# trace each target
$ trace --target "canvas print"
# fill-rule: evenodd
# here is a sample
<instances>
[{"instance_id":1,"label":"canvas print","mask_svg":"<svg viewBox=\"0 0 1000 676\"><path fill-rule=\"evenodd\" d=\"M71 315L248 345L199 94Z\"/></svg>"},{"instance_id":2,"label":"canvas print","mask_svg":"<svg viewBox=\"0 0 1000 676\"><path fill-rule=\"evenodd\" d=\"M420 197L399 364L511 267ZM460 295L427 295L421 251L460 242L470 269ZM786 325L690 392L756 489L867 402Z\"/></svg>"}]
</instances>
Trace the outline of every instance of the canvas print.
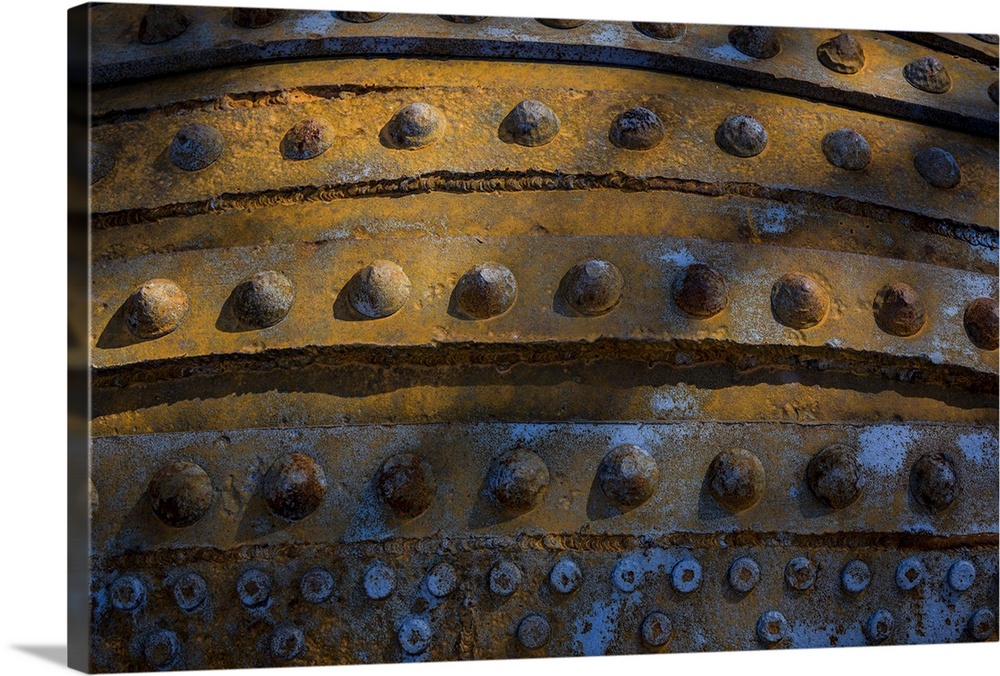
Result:
<instances>
[{"instance_id":1,"label":"canvas print","mask_svg":"<svg viewBox=\"0 0 1000 676\"><path fill-rule=\"evenodd\" d=\"M102 3L71 9L71 86L84 97L69 111L78 167L71 179L71 264L91 278L71 300L84 319L70 325L71 364L88 395L72 419L85 436L71 447L70 662L81 671L115 672L997 641L998 601L998 49L995 35L391 13Z\"/></svg>"}]
</instances>

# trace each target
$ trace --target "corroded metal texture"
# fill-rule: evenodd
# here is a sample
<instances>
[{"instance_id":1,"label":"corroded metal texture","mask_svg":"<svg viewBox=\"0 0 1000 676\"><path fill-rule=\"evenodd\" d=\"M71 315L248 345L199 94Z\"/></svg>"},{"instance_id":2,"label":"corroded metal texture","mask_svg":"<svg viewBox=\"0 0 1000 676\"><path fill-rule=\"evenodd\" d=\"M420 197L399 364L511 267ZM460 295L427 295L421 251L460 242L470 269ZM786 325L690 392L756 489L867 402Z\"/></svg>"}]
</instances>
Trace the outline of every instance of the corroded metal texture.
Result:
<instances>
[{"instance_id":1,"label":"corroded metal texture","mask_svg":"<svg viewBox=\"0 0 1000 676\"><path fill-rule=\"evenodd\" d=\"M997 640L998 582L998 224L996 44L973 36L337 12L93 6L91 213L92 526L90 667L97 672Z\"/></svg>"}]
</instances>

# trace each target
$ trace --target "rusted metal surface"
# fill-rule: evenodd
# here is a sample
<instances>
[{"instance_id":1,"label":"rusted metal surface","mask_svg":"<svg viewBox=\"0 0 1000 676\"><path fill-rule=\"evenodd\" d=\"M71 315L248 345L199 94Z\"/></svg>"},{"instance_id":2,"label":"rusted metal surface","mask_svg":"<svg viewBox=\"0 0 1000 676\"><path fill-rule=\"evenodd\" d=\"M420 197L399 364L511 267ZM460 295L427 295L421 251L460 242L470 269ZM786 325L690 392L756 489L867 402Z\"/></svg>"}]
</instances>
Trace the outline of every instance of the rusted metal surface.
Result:
<instances>
[{"instance_id":1,"label":"rusted metal surface","mask_svg":"<svg viewBox=\"0 0 1000 676\"><path fill-rule=\"evenodd\" d=\"M975 37L802 30L483 18L102 5L92 8L95 90L92 98L90 353L92 383L90 668L98 672L997 640L998 600L997 109L988 94L997 47Z\"/></svg>"}]
</instances>

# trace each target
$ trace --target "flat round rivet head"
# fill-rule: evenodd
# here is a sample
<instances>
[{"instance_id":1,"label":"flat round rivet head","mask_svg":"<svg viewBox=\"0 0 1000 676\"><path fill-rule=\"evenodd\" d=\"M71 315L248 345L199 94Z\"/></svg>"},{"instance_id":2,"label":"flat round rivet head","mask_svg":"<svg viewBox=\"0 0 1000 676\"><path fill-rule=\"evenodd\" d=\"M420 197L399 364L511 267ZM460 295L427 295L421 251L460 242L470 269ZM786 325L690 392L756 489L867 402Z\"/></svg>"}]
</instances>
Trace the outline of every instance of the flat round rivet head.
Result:
<instances>
[{"instance_id":1,"label":"flat round rivet head","mask_svg":"<svg viewBox=\"0 0 1000 676\"><path fill-rule=\"evenodd\" d=\"M118 611L131 612L137 610L146 602L146 590L144 585L137 577L130 575L121 575L109 587L109 596L112 604Z\"/></svg>"},{"instance_id":2,"label":"flat round rivet head","mask_svg":"<svg viewBox=\"0 0 1000 676\"><path fill-rule=\"evenodd\" d=\"M263 483L263 495L270 510L277 516L289 521L296 521L306 517L317 509L323 500L327 487L327 481L323 469L308 455L294 453L286 455L274 462L265 476Z\"/></svg>"},{"instance_id":3,"label":"flat round rivet head","mask_svg":"<svg viewBox=\"0 0 1000 676\"><path fill-rule=\"evenodd\" d=\"M283 156L292 160L308 160L319 156L331 147L334 137L333 129L326 121L320 118L308 118L300 121L288 130L281 141L280 148Z\"/></svg>"},{"instance_id":4,"label":"flat round rivet head","mask_svg":"<svg viewBox=\"0 0 1000 676\"><path fill-rule=\"evenodd\" d=\"M724 310L728 303L728 292L725 280L720 274L703 264L694 264L689 266L676 277L673 289L673 297L680 310L689 316L701 319L706 319L714 316Z\"/></svg>"},{"instance_id":5,"label":"flat round rivet head","mask_svg":"<svg viewBox=\"0 0 1000 676\"><path fill-rule=\"evenodd\" d=\"M985 350L997 350L1000 345L998 338L998 327L1000 327L1000 315L997 301L990 298L977 298L968 305L964 314L963 322L965 330L971 341L977 348Z\"/></svg>"},{"instance_id":6,"label":"flat round rivet head","mask_svg":"<svg viewBox=\"0 0 1000 676\"><path fill-rule=\"evenodd\" d=\"M971 588L976 578L976 570L974 565L968 560L960 560L951 565L947 574L947 583L952 590L959 592L964 592Z\"/></svg>"},{"instance_id":7,"label":"flat round rivet head","mask_svg":"<svg viewBox=\"0 0 1000 676\"><path fill-rule=\"evenodd\" d=\"M611 579L614 586L621 591L627 593L633 592L639 586L643 576L642 570L634 559L626 557L619 560L612 570Z\"/></svg>"},{"instance_id":8,"label":"flat round rivet head","mask_svg":"<svg viewBox=\"0 0 1000 676\"><path fill-rule=\"evenodd\" d=\"M562 558L555 563L550 571L549 578L549 583L555 591L561 594L570 594L578 588L582 580L582 572L576 562L569 558Z\"/></svg>"},{"instance_id":9,"label":"flat round rivet head","mask_svg":"<svg viewBox=\"0 0 1000 676\"><path fill-rule=\"evenodd\" d=\"M715 134L715 140L718 147L725 152L736 157L747 158L756 156L763 152L767 144L768 136L762 124L750 115L734 115L726 118L718 127Z\"/></svg>"},{"instance_id":10,"label":"flat round rivet head","mask_svg":"<svg viewBox=\"0 0 1000 676\"><path fill-rule=\"evenodd\" d=\"M427 589L435 597L442 598L447 596L454 591L457 585L458 575L454 567L447 563L442 562L435 565L428 574L426 580Z\"/></svg>"},{"instance_id":11,"label":"flat round rivet head","mask_svg":"<svg viewBox=\"0 0 1000 676\"><path fill-rule=\"evenodd\" d=\"M191 612L201 607L207 599L208 595L207 583L201 575L190 571L183 574L176 579L172 588L174 598L179 608L185 612Z\"/></svg>"},{"instance_id":12,"label":"flat round rivet head","mask_svg":"<svg viewBox=\"0 0 1000 676\"><path fill-rule=\"evenodd\" d=\"M178 638L174 632L166 629L160 629L149 632L143 644L143 655L148 665L154 670L160 671L168 670L176 664L180 657L181 647Z\"/></svg>"},{"instance_id":13,"label":"flat round rivet head","mask_svg":"<svg viewBox=\"0 0 1000 676\"><path fill-rule=\"evenodd\" d=\"M869 566L859 559L853 559L844 566L841 572L841 585L844 590L851 594L857 594L865 590L871 582L871 572Z\"/></svg>"},{"instance_id":14,"label":"flat round rivet head","mask_svg":"<svg viewBox=\"0 0 1000 676\"><path fill-rule=\"evenodd\" d=\"M303 650L305 646L305 641L303 631L297 627L286 624L276 627L271 637L271 650L273 655L278 658L284 660L291 660L298 656Z\"/></svg>"},{"instance_id":15,"label":"flat round rivet head","mask_svg":"<svg viewBox=\"0 0 1000 676\"><path fill-rule=\"evenodd\" d=\"M398 110L380 132L381 139L386 146L397 149L415 150L433 144L444 135L447 123L443 112L428 103L420 102L415 102L407 105Z\"/></svg>"},{"instance_id":16,"label":"flat round rivet head","mask_svg":"<svg viewBox=\"0 0 1000 676\"><path fill-rule=\"evenodd\" d=\"M597 259L585 259L576 263L565 275L561 284L562 294L567 304L576 312L585 316L599 316L610 312L620 303L624 289L624 279L618 268L612 263Z\"/></svg>"},{"instance_id":17,"label":"flat round rivet head","mask_svg":"<svg viewBox=\"0 0 1000 676\"><path fill-rule=\"evenodd\" d=\"M430 465L418 455L407 453L391 457L384 462L380 469L375 483L379 495L399 518L412 519L425 512L433 502L437 486Z\"/></svg>"},{"instance_id":18,"label":"flat round rivet head","mask_svg":"<svg viewBox=\"0 0 1000 676\"><path fill-rule=\"evenodd\" d=\"M535 147L547 144L558 134L561 124L559 119L551 108L541 101L528 99L520 102L510 111L501 123L498 130L498 137L506 143L511 143L529 147Z\"/></svg>"},{"instance_id":19,"label":"flat round rivet head","mask_svg":"<svg viewBox=\"0 0 1000 676\"><path fill-rule=\"evenodd\" d=\"M92 142L90 145L90 185L93 185L109 174L115 166L115 160L113 152L107 145L99 142Z\"/></svg>"},{"instance_id":20,"label":"flat round rivet head","mask_svg":"<svg viewBox=\"0 0 1000 676\"><path fill-rule=\"evenodd\" d=\"M506 267L496 262L488 262L474 266L463 275L455 286L455 298L459 310L468 317L475 319L486 319L504 314L514 303L517 295L517 285L513 273Z\"/></svg>"},{"instance_id":21,"label":"flat round rivet head","mask_svg":"<svg viewBox=\"0 0 1000 676\"><path fill-rule=\"evenodd\" d=\"M871 149L865 138L859 133L851 129L844 128L830 132L822 139L822 150L829 163L837 167L850 171L860 171L867 167L871 159Z\"/></svg>"},{"instance_id":22,"label":"flat round rivet head","mask_svg":"<svg viewBox=\"0 0 1000 676\"><path fill-rule=\"evenodd\" d=\"M771 610L764 613L759 618L756 629L759 639L764 643L768 645L775 645L789 636L789 627L785 618L780 612Z\"/></svg>"},{"instance_id":23,"label":"flat round rivet head","mask_svg":"<svg viewBox=\"0 0 1000 676\"><path fill-rule=\"evenodd\" d=\"M943 189L950 189L956 187L961 181L961 169L952 154L938 147L932 147L914 154L914 166L923 179L932 186Z\"/></svg>"},{"instance_id":24,"label":"flat round rivet head","mask_svg":"<svg viewBox=\"0 0 1000 676\"><path fill-rule=\"evenodd\" d=\"M213 126L200 123L186 124L178 130L169 146L168 155L172 164L185 171L198 171L206 168L218 160L221 156L225 148L225 141L221 132Z\"/></svg>"},{"instance_id":25,"label":"flat round rivet head","mask_svg":"<svg viewBox=\"0 0 1000 676\"><path fill-rule=\"evenodd\" d=\"M372 319L384 318L393 315L403 307L409 297L411 286L411 282L401 267L395 263L387 260L376 260L360 270L351 280L348 286L348 298L354 310L365 317Z\"/></svg>"},{"instance_id":26,"label":"flat round rivet head","mask_svg":"<svg viewBox=\"0 0 1000 676\"><path fill-rule=\"evenodd\" d=\"M641 33L651 38L666 41L674 41L682 39L686 33L686 24L680 23L662 23L640 22L633 22L633 26Z\"/></svg>"},{"instance_id":27,"label":"flat round rivet head","mask_svg":"<svg viewBox=\"0 0 1000 676\"><path fill-rule=\"evenodd\" d=\"M429 647L432 635L432 629L427 619L421 616L412 615L405 618L400 625L397 636L400 646L405 653L411 655L417 655L426 651Z\"/></svg>"},{"instance_id":28,"label":"flat round rivet head","mask_svg":"<svg viewBox=\"0 0 1000 676\"><path fill-rule=\"evenodd\" d=\"M319 604L328 600L333 592L335 583L332 574L324 568L317 567L311 569L304 574L300 581L300 592L302 596L308 603Z\"/></svg>"},{"instance_id":29,"label":"flat round rivet head","mask_svg":"<svg viewBox=\"0 0 1000 676\"><path fill-rule=\"evenodd\" d=\"M521 449L516 449L497 459L493 464L487 478L487 491L500 508L514 512L524 512L535 508L540 504L549 484L550 475L544 460L534 452Z\"/></svg>"},{"instance_id":30,"label":"flat round rivet head","mask_svg":"<svg viewBox=\"0 0 1000 676\"><path fill-rule=\"evenodd\" d=\"M694 592L700 588L702 581L702 569L699 563L693 558L685 558L678 561L674 566L671 573L671 582L673 587L677 592L685 594Z\"/></svg>"},{"instance_id":31,"label":"flat round rivet head","mask_svg":"<svg viewBox=\"0 0 1000 676\"><path fill-rule=\"evenodd\" d=\"M947 71L940 61L935 56L923 56L911 62L904 67L903 71L905 79L915 88L929 93L940 94L949 91L952 85L950 77Z\"/></svg>"},{"instance_id":32,"label":"flat round rivet head","mask_svg":"<svg viewBox=\"0 0 1000 676\"><path fill-rule=\"evenodd\" d=\"M806 557L796 557L787 562L784 572L785 581L789 588L798 591L804 591L811 588L815 582L818 571L816 564Z\"/></svg>"},{"instance_id":33,"label":"flat round rivet head","mask_svg":"<svg viewBox=\"0 0 1000 676\"><path fill-rule=\"evenodd\" d=\"M760 571L759 566L752 558L744 556L736 559L731 565L728 571L727 578L729 585L734 591L744 594L750 592L759 584L760 578Z\"/></svg>"},{"instance_id":34,"label":"flat round rivet head","mask_svg":"<svg viewBox=\"0 0 1000 676\"><path fill-rule=\"evenodd\" d=\"M922 582L925 572L924 568L920 560L914 557L910 557L903 560L897 568L895 579L898 589L905 591L909 591L915 588Z\"/></svg>"},{"instance_id":35,"label":"flat round rivet head","mask_svg":"<svg viewBox=\"0 0 1000 676\"><path fill-rule=\"evenodd\" d=\"M194 463L181 461L169 463L160 469L150 482L148 489L148 494L152 511L161 521L170 526L179 528L190 526L202 518L211 505L214 493L210 478L203 468Z\"/></svg>"},{"instance_id":36,"label":"flat round rivet head","mask_svg":"<svg viewBox=\"0 0 1000 676\"><path fill-rule=\"evenodd\" d=\"M957 475L954 463L949 455L940 453L926 453L915 462L911 471L910 482L911 493L916 501L923 506L933 512L938 512L950 506L957 496L959 488Z\"/></svg>"},{"instance_id":37,"label":"flat round rivet head","mask_svg":"<svg viewBox=\"0 0 1000 676\"><path fill-rule=\"evenodd\" d=\"M781 49L781 43L775 29L769 27L749 26L738 26L730 30L728 37L730 44L742 53L748 56L759 59L768 59L777 55Z\"/></svg>"},{"instance_id":38,"label":"flat round rivet head","mask_svg":"<svg viewBox=\"0 0 1000 676\"><path fill-rule=\"evenodd\" d=\"M146 282L136 289L127 299L124 307L126 324L131 333L140 339L151 339L161 337L170 333L176 329L188 314L189 308L188 295L174 282L167 279L154 279Z\"/></svg>"},{"instance_id":39,"label":"flat round rivet head","mask_svg":"<svg viewBox=\"0 0 1000 676\"><path fill-rule=\"evenodd\" d=\"M540 615L532 613L525 616L518 625L517 632L518 639L522 646L531 650L538 649L546 645L550 639L551 629L548 621Z\"/></svg>"},{"instance_id":40,"label":"flat round rivet head","mask_svg":"<svg viewBox=\"0 0 1000 676\"><path fill-rule=\"evenodd\" d=\"M870 616L865 624L864 629L865 636L869 643L875 644L883 642L889 638L892 633L894 624L894 618L886 609L878 609Z\"/></svg>"},{"instance_id":41,"label":"flat round rivet head","mask_svg":"<svg viewBox=\"0 0 1000 676\"><path fill-rule=\"evenodd\" d=\"M666 614L660 611L652 611L644 620L641 626L641 636L644 644L651 647L660 647L666 644L670 637L672 629L672 622Z\"/></svg>"},{"instance_id":42,"label":"flat round rivet head","mask_svg":"<svg viewBox=\"0 0 1000 676\"><path fill-rule=\"evenodd\" d=\"M865 55L862 46L851 34L842 33L837 36L823 42L817 49L817 58L823 66L837 73L844 74L855 74L863 68L865 61Z\"/></svg>"},{"instance_id":43,"label":"flat round rivet head","mask_svg":"<svg viewBox=\"0 0 1000 676\"><path fill-rule=\"evenodd\" d=\"M788 327L801 330L818 325L826 318L830 305L830 294L815 277L804 273L794 272L783 276L774 283L771 292L771 309L775 320Z\"/></svg>"},{"instance_id":44,"label":"flat round rivet head","mask_svg":"<svg viewBox=\"0 0 1000 676\"><path fill-rule=\"evenodd\" d=\"M393 569L381 563L376 563L366 571L363 582L366 594L369 598L377 600L386 598L391 594L395 586L395 573Z\"/></svg>"},{"instance_id":45,"label":"flat round rivet head","mask_svg":"<svg viewBox=\"0 0 1000 676\"><path fill-rule=\"evenodd\" d=\"M285 14L285 10L277 9L255 8L233 8L231 15L232 22L237 26L242 28L253 29L263 28L276 22Z\"/></svg>"},{"instance_id":46,"label":"flat round rivet head","mask_svg":"<svg viewBox=\"0 0 1000 676\"><path fill-rule=\"evenodd\" d=\"M840 444L834 444L821 450L811 458L807 467L806 477L810 490L821 503L832 509L843 509L856 501L860 496L865 485L863 470L856 450L852 447Z\"/></svg>"},{"instance_id":47,"label":"flat round rivet head","mask_svg":"<svg viewBox=\"0 0 1000 676\"><path fill-rule=\"evenodd\" d=\"M484 16L464 15L438 15L443 19L450 22L458 24L471 24L480 22L489 17Z\"/></svg>"},{"instance_id":48,"label":"flat round rivet head","mask_svg":"<svg viewBox=\"0 0 1000 676\"><path fill-rule=\"evenodd\" d=\"M256 609L266 606L270 600L273 584L270 576L258 569L248 569L238 578L236 586L237 595L241 603L249 609Z\"/></svg>"},{"instance_id":49,"label":"flat round rivet head","mask_svg":"<svg viewBox=\"0 0 1000 676\"><path fill-rule=\"evenodd\" d=\"M1000 82L994 81L987 89L987 93L990 98L994 104L998 104L1000 101L1000 96L997 95L1000 94Z\"/></svg>"},{"instance_id":50,"label":"flat round rivet head","mask_svg":"<svg viewBox=\"0 0 1000 676\"><path fill-rule=\"evenodd\" d=\"M708 486L713 496L718 503L731 512L740 512L750 508L760 500L764 493L766 477L762 464L757 456L743 449L733 449L718 453L710 463L707 474Z\"/></svg>"},{"instance_id":51,"label":"flat round rivet head","mask_svg":"<svg viewBox=\"0 0 1000 676\"><path fill-rule=\"evenodd\" d=\"M386 13L368 12L355 12L337 11L336 16L345 21L353 23L369 23L377 21L386 16Z\"/></svg>"},{"instance_id":52,"label":"flat round rivet head","mask_svg":"<svg viewBox=\"0 0 1000 676\"><path fill-rule=\"evenodd\" d=\"M522 578L522 574L520 568L513 563L505 560L497 563L490 570L488 581L491 592L496 595L504 597L510 596L515 593L520 585Z\"/></svg>"},{"instance_id":53,"label":"flat round rivet head","mask_svg":"<svg viewBox=\"0 0 1000 676\"><path fill-rule=\"evenodd\" d=\"M242 281L233 291L232 298L234 315L245 326L256 329L264 329L280 323L288 315L294 300L295 292L294 287L290 280L280 272L269 270L257 273Z\"/></svg>"},{"instance_id":54,"label":"flat round rivet head","mask_svg":"<svg viewBox=\"0 0 1000 676\"><path fill-rule=\"evenodd\" d=\"M992 637L996 631L996 617L992 610L985 608L980 608L973 613L967 625L967 630L970 636L975 640L980 641L984 641Z\"/></svg>"},{"instance_id":55,"label":"flat round rivet head","mask_svg":"<svg viewBox=\"0 0 1000 676\"><path fill-rule=\"evenodd\" d=\"M535 20L548 27L563 30L575 28L582 25L587 22L583 20L555 19L540 18Z\"/></svg>"},{"instance_id":56,"label":"flat round rivet head","mask_svg":"<svg viewBox=\"0 0 1000 676\"><path fill-rule=\"evenodd\" d=\"M151 5L141 19L139 26L138 37L140 42L147 45L165 42L177 37L186 31L191 22L187 16L180 7L169 5Z\"/></svg>"},{"instance_id":57,"label":"flat round rivet head","mask_svg":"<svg viewBox=\"0 0 1000 676\"><path fill-rule=\"evenodd\" d=\"M610 127L609 138L614 145L620 148L630 150L648 150L658 145L663 139L665 135L665 128L662 121L656 113L644 107L635 107L622 112L615 118Z\"/></svg>"},{"instance_id":58,"label":"flat round rivet head","mask_svg":"<svg viewBox=\"0 0 1000 676\"><path fill-rule=\"evenodd\" d=\"M873 311L876 323L880 329L891 335L902 337L908 337L918 333L925 323L926 314L923 302L918 293L907 284L896 282L883 286L877 294L873 302Z\"/></svg>"},{"instance_id":59,"label":"flat round rivet head","mask_svg":"<svg viewBox=\"0 0 1000 676\"><path fill-rule=\"evenodd\" d=\"M659 471L655 460L643 449L632 444L622 444L609 451L604 457L598 469L597 477L603 492L610 500L624 507L637 507L651 498L657 487L659 480Z\"/></svg>"}]
</instances>

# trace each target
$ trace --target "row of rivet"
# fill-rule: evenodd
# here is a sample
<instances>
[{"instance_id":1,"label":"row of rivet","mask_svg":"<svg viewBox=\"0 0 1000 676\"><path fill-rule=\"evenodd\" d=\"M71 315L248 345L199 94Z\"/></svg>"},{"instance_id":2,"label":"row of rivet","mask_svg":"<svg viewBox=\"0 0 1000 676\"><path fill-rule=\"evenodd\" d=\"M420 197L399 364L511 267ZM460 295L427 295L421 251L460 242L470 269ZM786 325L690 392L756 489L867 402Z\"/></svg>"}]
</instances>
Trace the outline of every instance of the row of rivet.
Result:
<instances>
[{"instance_id":1,"label":"row of rivet","mask_svg":"<svg viewBox=\"0 0 1000 676\"><path fill-rule=\"evenodd\" d=\"M153 279L139 286L124 304L126 326L139 339L154 339L176 330L189 311L188 295L171 279ZM615 309L623 299L625 280L617 266L605 260L585 259L576 263L563 277L558 288L561 299L579 315L590 317L601 316ZM351 308L358 319L381 319L398 312L408 300L412 283L399 264L378 259L356 273L344 288ZM455 308L467 318L482 320L502 315L512 307L517 297L517 283L512 271L500 263L488 262L474 266L462 275L454 289ZM248 329L264 329L278 324L289 314L294 298L294 285L285 275L276 271L262 271L242 281L230 295L234 316ZM813 275L795 272L781 276L771 288L771 310L776 322L799 331L817 326L828 316L831 300L829 291ZM730 302L725 277L703 264L693 264L676 277L671 294L678 308L688 316L702 321L721 313ZM895 282L884 285L874 297L872 308L877 326L889 335L907 337L917 334L925 325L926 311L920 295L907 284ZM998 349L998 302L989 298L978 298L967 304L962 323L971 342L982 350Z\"/></svg>"},{"instance_id":2,"label":"row of rivet","mask_svg":"<svg viewBox=\"0 0 1000 676\"><path fill-rule=\"evenodd\" d=\"M322 504L328 484L325 470L309 455L291 452L274 461L262 481L262 497L274 515L288 521L299 521L314 512ZM174 461L159 469L147 488L151 509L161 521L176 528L193 525L205 515L213 502L215 490L207 472L199 465L186 461ZM545 461L535 452L520 448L503 453L493 461L486 479L486 491L499 509L512 513L524 513L539 506L549 486L550 474ZM645 450L633 444L623 444L608 451L597 468L596 479L607 499L623 508L636 508L651 499L661 484L657 461ZM437 484L431 465L417 454L405 453L390 457L382 464L374 481L379 498L400 519L412 519L426 512L437 494ZM864 470L855 448L835 443L812 456L805 471L806 482L816 499L829 509L844 509L859 499L865 486ZM717 503L735 514L749 509L765 495L765 472L759 457L741 448L719 452L707 467L706 483ZM947 453L925 453L912 464L909 489L914 500L933 514L948 508L959 494L959 479L955 464Z\"/></svg>"}]
</instances>

